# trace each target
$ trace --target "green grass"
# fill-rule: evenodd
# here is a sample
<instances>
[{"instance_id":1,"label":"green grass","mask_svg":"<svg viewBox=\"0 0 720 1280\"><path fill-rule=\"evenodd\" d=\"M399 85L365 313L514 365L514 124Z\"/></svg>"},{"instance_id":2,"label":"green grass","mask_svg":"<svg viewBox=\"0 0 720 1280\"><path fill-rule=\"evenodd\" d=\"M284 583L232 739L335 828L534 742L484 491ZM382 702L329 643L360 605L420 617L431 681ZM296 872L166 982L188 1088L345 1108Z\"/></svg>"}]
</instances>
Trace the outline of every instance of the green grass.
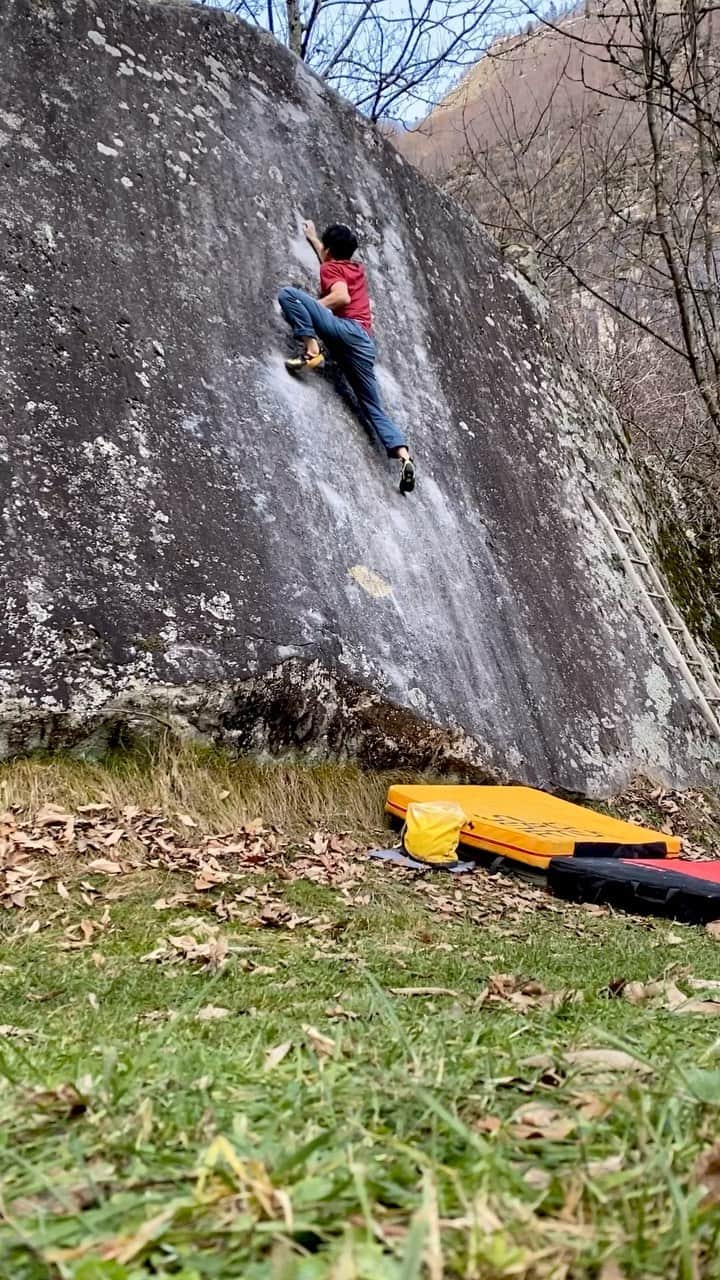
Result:
<instances>
[{"instance_id":1,"label":"green grass","mask_svg":"<svg viewBox=\"0 0 720 1280\"><path fill-rule=\"evenodd\" d=\"M115 878L64 875L69 900L49 885L27 907L0 915L0 1277L13 1280L208 1280L212 1277L279 1280L474 1280L516 1276L531 1280L609 1277L720 1278L720 1213L693 1177L698 1158L716 1139L720 1109L720 1019L680 1014L607 997L609 982L674 976L718 977L719 946L700 930L566 909L512 912L513 880L494 880L489 891L512 904L505 916L445 921L425 884L372 865L351 891L259 874L166 912L153 905L189 883L147 870ZM483 1000L488 977L499 972L535 979L562 997L554 1008ZM168 936L191 935L202 942L219 930L231 945L223 968L183 959L145 960ZM258 928L253 900L241 890L268 885L306 922L293 929ZM618 1073L598 1063L580 1071L564 1055L579 1048L625 1050L640 1065ZM349 825L347 774L345 799L328 789L328 804L341 824ZM459 882L438 874L431 880L436 895L466 894ZM397 995L395 988L444 987L449 995ZM87 945L72 949L85 919L96 926ZM227 1012L215 1021L198 1017L209 1005ZM48 799L47 779L36 783L35 798ZM524 1107L536 1112L521 1129Z\"/></svg>"}]
</instances>

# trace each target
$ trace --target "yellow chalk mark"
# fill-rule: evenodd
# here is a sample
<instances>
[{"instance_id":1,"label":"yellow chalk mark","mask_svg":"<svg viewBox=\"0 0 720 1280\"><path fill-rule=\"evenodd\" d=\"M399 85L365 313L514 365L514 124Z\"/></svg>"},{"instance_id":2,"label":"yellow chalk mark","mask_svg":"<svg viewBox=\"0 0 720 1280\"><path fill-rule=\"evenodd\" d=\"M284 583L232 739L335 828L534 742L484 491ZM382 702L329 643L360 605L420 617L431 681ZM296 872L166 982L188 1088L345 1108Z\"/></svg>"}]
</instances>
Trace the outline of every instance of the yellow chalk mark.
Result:
<instances>
[{"instance_id":1,"label":"yellow chalk mark","mask_svg":"<svg viewBox=\"0 0 720 1280\"><path fill-rule=\"evenodd\" d=\"M348 570L349 574L367 594L375 598L382 598L392 595L392 586L383 578L372 570L362 565L355 565Z\"/></svg>"}]
</instances>

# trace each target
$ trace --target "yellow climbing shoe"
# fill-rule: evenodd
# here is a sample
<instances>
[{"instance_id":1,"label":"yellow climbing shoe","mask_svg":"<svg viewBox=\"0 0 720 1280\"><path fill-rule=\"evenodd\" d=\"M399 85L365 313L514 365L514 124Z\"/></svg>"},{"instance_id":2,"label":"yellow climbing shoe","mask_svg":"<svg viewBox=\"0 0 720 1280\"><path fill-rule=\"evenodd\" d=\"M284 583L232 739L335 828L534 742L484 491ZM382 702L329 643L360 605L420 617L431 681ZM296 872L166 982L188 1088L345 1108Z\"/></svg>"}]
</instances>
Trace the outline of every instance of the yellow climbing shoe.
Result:
<instances>
[{"instance_id":1,"label":"yellow climbing shoe","mask_svg":"<svg viewBox=\"0 0 720 1280\"><path fill-rule=\"evenodd\" d=\"M325 362L325 358L321 351L315 354L305 353L299 356L288 359L285 363L287 369L290 373L297 374L309 370L318 369L322 368Z\"/></svg>"}]
</instances>

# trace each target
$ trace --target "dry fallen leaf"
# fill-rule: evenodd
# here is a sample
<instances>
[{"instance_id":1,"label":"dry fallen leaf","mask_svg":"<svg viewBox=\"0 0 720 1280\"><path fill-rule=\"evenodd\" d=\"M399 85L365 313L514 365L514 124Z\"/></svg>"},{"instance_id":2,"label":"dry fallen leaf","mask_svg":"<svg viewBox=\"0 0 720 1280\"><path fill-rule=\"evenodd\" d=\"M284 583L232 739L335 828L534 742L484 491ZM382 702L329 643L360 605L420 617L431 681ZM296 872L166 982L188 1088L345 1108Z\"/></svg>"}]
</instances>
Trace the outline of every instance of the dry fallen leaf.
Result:
<instances>
[{"instance_id":1,"label":"dry fallen leaf","mask_svg":"<svg viewBox=\"0 0 720 1280\"><path fill-rule=\"evenodd\" d=\"M359 1013L345 1008L340 1004L336 1004L328 1007L325 1011L325 1016L330 1019L341 1020L358 1020L361 1016Z\"/></svg>"},{"instance_id":2,"label":"dry fallen leaf","mask_svg":"<svg viewBox=\"0 0 720 1280\"><path fill-rule=\"evenodd\" d=\"M664 989L664 983L652 981L645 983L638 981L632 981L624 984L621 993L623 998L629 1002L635 1004L640 1004L656 998L662 994Z\"/></svg>"},{"instance_id":3,"label":"dry fallen leaf","mask_svg":"<svg viewBox=\"0 0 720 1280\"><path fill-rule=\"evenodd\" d=\"M219 1020L230 1016L231 1011L224 1007L208 1004L199 1010L195 1017L196 1021L206 1022Z\"/></svg>"},{"instance_id":4,"label":"dry fallen leaf","mask_svg":"<svg viewBox=\"0 0 720 1280\"><path fill-rule=\"evenodd\" d=\"M406 996L410 997L417 996L427 997L436 996L458 996L460 993L452 989L444 987L422 986L417 987L398 987L389 989L392 994L398 996Z\"/></svg>"},{"instance_id":5,"label":"dry fallen leaf","mask_svg":"<svg viewBox=\"0 0 720 1280\"><path fill-rule=\"evenodd\" d=\"M209 871L206 869L202 869L194 881L194 889L199 892L203 892L212 889L221 884L226 883L229 878L226 873L218 871Z\"/></svg>"},{"instance_id":6,"label":"dry fallen leaf","mask_svg":"<svg viewBox=\"0 0 720 1280\"><path fill-rule=\"evenodd\" d=\"M510 1129L513 1136L520 1140L541 1139L551 1141L563 1141L577 1128L575 1119L564 1114L558 1108L538 1106L534 1104L527 1104L514 1113L511 1122Z\"/></svg>"},{"instance_id":7,"label":"dry fallen leaf","mask_svg":"<svg viewBox=\"0 0 720 1280\"><path fill-rule=\"evenodd\" d=\"M324 922L308 917L304 917L296 914L283 901L272 901L265 904L256 922L264 928L287 929L294 930L299 924L307 924L318 925Z\"/></svg>"},{"instance_id":8,"label":"dry fallen leaf","mask_svg":"<svg viewBox=\"0 0 720 1280\"><path fill-rule=\"evenodd\" d=\"M43 807L39 810L35 818L35 825L39 827L51 825L60 825L65 827L69 824L74 824L74 817L51 804Z\"/></svg>"},{"instance_id":9,"label":"dry fallen leaf","mask_svg":"<svg viewBox=\"0 0 720 1280\"><path fill-rule=\"evenodd\" d=\"M63 1084L51 1089L40 1089L29 1091L27 1097L28 1107L46 1114L60 1115L69 1120L82 1114L87 1110L88 1098L73 1084Z\"/></svg>"},{"instance_id":10,"label":"dry fallen leaf","mask_svg":"<svg viewBox=\"0 0 720 1280\"><path fill-rule=\"evenodd\" d=\"M304 1024L303 1029L311 1046L320 1057L326 1056L330 1056L334 1053L336 1045L333 1039L325 1035L311 1025Z\"/></svg>"},{"instance_id":11,"label":"dry fallen leaf","mask_svg":"<svg viewBox=\"0 0 720 1280\"><path fill-rule=\"evenodd\" d=\"M224 936L214 934L206 941L201 942L191 935L171 935L155 949L142 957L142 961L151 962L176 961L180 959L191 961L203 961L209 968L222 969L226 962L230 946Z\"/></svg>"},{"instance_id":12,"label":"dry fallen leaf","mask_svg":"<svg viewBox=\"0 0 720 1280\"><path fill-rule=\"evenodd\" d=\"M543 1071L550 1071L554 1069L554 1058L549 1054L537 1054L522 1059L521 1065L527 1067Z\"/></svg>"},{"instance_id":13,"label":"dry fallen leaf","mask_svg":"<svg viewBox=\"0 0 720 1280\"><path fill-rule=\"evenodd\" d=\"M566 1061L576 1068L580 1073L597 1074L608 1072L634 1071L642 1075L651 1072L652 1068L626 1052L607 1048L589 1048L567 1052L563 1055Z\"/></svg>"},{"instance_id":14,"label":"dry fallen leaf","mask_svg":"<svg viewBox=\"0 0 720 1280\"><path fill-rule=\"evenodd\" d=\"M688 998L678 987L674 982L669 981L664 984L663 999L663 1007L671 1011L681 1011L688 1004Z\"/></svg>"},{"instance_id":15,"label":"dry fallen leaf","mask_svg":"<svg viewBox=\"0 0 720 1280\"><path fill-rule=\"evenodd\" d=\"M473 1128L477 1131L482 1133L491 1134L498 1132L502 1126L502 1122L500 1118L494 1115L485 1115L473 1122Z\"/></svg>"},{"instance_id":16,"label":"dry fallen leaf","mask_svg":"<svg viewBox=\"0 0 720 1280\"><path fill-rule=\"evenodd\" d=\"M92 944L96 934L102 932L110 923L109 910L107 906L101 919L95 919L83 918L79 923L69 926L65 931L65 940L59 944L59 950L75 950L87 948Z\"/></svg>"},{"instance_id":17,"label":"dry fallen leaf","mask_svg":"<svg viewBox=\"0 0 720 1280\"><path fill-rule=\"evenodd\" d=\"M694 1180L697 1185L701 1186L705 1193L702 1202L703 1207L720 1204L720 1141L716 1141L711 1148L701 1153L697 1161L694 1172Z\"/></svg>"},{"instance_id":18,"label":"dry fallen leaf","mask_svg":"<svg viewBox=\"0 0 720 1280\"><path fill-rule=\"evenodd\" d=\"M194 894L190 894L179 892L168 898L160 898L153 903L154 909L158 911L170 910L178 906L191 904L196 901Z\"/></svg>"},{"instance_id":19,"label":"dry fallen leaf","mask_svg":"<svg viewBox=\"0 0 720 1280\"><path fill-rule=\"evenodd\" d=\"M714 999L706 1000L696 999L692 999L684 999L682 1004L677 1005L673 1010L673 1012L684 1014L698 1014L712 1016L720 1016L720 1000Z\"/></svg>"},{"instance_id":20,"label":"dry fallen leaf","mask_svg":"<svg viewBox=\"0 0 720 1280\"><path fill-rule=\"evenodd\" d=\"M265 1055L264 1068L266 1071L270 1071L280 1064L291 1050L292 1046L292 1041L286 1041L268 1050Z\"/></svg>"},{"instance_id":21,"label":"dry fallen leaf","mask_svg":"<svg viewBox=\"0 0 720 1280\"><path fill-rule=\"evenodd\" d=\"M166 1009L164 1010L152 1010L139 1015L137 1020L141 1024L154 1024L166 1021L175 1021L178 1017L177 1011Z\"/></svg>"},{"instance_id":22,"label":"dry fallen leaf","mask_svg":"<svg viewBox=\"0 0 720 1280\"><path fill-rule=\"evenodd\" d=\"M523 1174L523 1179L533 1190L542 1191L546 1190L550 1184L551 1180L551 1176L549 1172L540 1168L529 1168Z\"/></svg>"},{"instance_id":23,"label":"dry fallen leaf","mask_svg":"<svg viewBox=\"0 0 720 1280\"><path fill-rule=\"evenodd\" d=\"M536 1066L527 1074L515 1074L492 1078L488 1081L496 1089L509 1088L522 1093L534 1095L539 1091L552 1091L564 1083L564 1074L557 1071L550 1060L551 1065L542 1067L540 1073L536 1075ZM523 1060L522 1066L531 1066L531 1060ZM541 1060L539 1058L532 1060L536 1063Z\"/></svg>"},{"instance_id":24,"label":"dry fallen leaf","mask_svg":"<svg viewBox=\"0 0 720 1280\"><path fill-rule=\"evenodd\" d=\"M489 977L487 985L480 993L479 999L480 1003L497 1004L507 1003L519 1009L542 1008L552 1009L563 1003L572 993L560 991L551 993L537 980L509 974L494 974Z\"/></svg>"},{"instance_id":25,"label":"dry fallen leaf","mask_svg":"<svg viewBox=\"0 0 720 1280\"><path fill-rule=\"evenodd\" d=\"M97 858L87 864L86 870L108 875L116 875L123 873L123 867L119 862L105 858Z\"/></svg>"},{"instance_id":26,"label":"dry fallen leaf","mask_svg":"<svg viewBox=\"0 0 720 1280\"><path fill-rule=\"evenodd\" d=\"M653 1002L658 1006L672 1011L676 1011L687 1004L688 999L673 980L661 980L645 982L636 981L626 982L622 980L617 981L610 985L610 991L631 1003L637 1005Z\"/></svg>"},{"instance_id":27,"label":"dry fallen leaf","mask_svg":"<svg viewBox=\"0 0 720 1280\"><path fill-rule=\"evenodd\" d=\"M619 1094L615 1091L602 1095L588 1092L574 1093L571 1096L574 1108L581 1117L589 1121L603 1118L612 1111L617 1102Z\"/></svg>"}]
</instances>

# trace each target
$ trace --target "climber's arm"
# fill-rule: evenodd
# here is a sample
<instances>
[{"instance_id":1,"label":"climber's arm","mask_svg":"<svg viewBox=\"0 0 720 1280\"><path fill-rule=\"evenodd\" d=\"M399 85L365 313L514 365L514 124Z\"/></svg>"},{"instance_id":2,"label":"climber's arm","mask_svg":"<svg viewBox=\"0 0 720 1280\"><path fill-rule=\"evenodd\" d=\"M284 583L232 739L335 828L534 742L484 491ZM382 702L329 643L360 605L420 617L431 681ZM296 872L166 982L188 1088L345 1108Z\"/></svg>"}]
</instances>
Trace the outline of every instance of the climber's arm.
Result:
<instances>
[{"instance_id":1,"label":"climber's arm","mask_svg":"<svg viewBox=\"0 0 720 1280\"><path fill-rule=\"evenodd\" d=\"M350 297L348 287L345 281L341 280L336 280L327 294L319 299L321 305L333 312L348 305L350 301Z\"/></svg>"},{"instance_id":2,"label":"climber's arm","mask_svg":"<svg viewBox=\"0 0 720 1280\"><path fill-rule=\"evenodd\" d=\"M314 222L310 221L306 221L303 225L303 231L308 242L311 246L320 262L323 262L323 246L321 241L317 234Z\"/></svg>"}]
</instances>

